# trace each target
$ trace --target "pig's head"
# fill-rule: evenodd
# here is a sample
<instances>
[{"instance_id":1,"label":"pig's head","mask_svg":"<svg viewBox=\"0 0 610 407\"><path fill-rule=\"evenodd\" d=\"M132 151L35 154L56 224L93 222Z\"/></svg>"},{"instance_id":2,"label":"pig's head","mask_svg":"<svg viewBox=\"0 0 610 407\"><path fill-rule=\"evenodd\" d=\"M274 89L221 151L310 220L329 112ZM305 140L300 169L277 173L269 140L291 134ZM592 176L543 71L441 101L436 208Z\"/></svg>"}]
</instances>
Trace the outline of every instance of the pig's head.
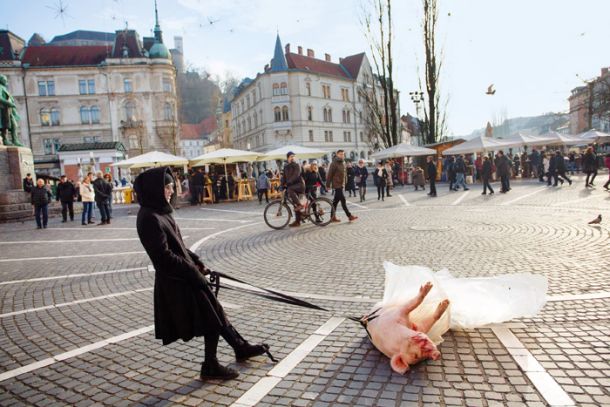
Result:
<instances>
[{"instance_id":1,"label":"pig's head","mask_svg":"<svg viewBox=\"0 0 610 407\"><path fill-rule=\"evenodd\" d=\"M410 335L408 340L401 344L399 353L394 355L391 359L391 368L398 373L403 374L409 369L409 365L413 365L423 360L427 359L438 360L441 355L434 343L430 340L426 334L413 331L413 335Z\"/></svg>"}]
</instances>

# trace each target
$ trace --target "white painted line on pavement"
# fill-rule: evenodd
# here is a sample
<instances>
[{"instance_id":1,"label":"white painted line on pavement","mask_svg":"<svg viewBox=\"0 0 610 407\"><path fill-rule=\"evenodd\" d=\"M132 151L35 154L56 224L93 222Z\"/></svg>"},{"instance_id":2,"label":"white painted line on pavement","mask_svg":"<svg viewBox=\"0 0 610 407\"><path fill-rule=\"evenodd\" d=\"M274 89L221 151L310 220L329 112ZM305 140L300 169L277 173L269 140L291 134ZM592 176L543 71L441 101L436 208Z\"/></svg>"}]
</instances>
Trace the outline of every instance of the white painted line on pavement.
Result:
<instances>
[{"instance_id":1,"label":"white painted line on pavement","mask_svg":"<svg viewBox=\"0 0 610 407\"><path fill-rule=\"evenodd\" d=\"M89 231L112 230L137 230L137 227L110 227L112 228L104 227L103 229L95 228L89 228L83 227L81 228L65 227L52 228L53 231ZM180 230L213 230L217 228L211 227L203 227L199 228L195 227L181 227Z\"/></svg>"},{"instance_id":2,"label":"white painted line on pavement","mask_svg":"<svg viewBox=\"0 0 610 407\"><path fill-rule=\"evenodd\" d=\"M538 391L551 407L560 406L575 406L574 402L571 398L526 348L520 340L507 327L493 327L492 330L497 337L523 371L532 382Z\"/></svg>"},{"instance_id":3,"label":"white painted line on pavement","mask_svg":"<svg viewBox=\"0 0 610 407\"><path fill-rule=\"evenodd\" d=\"M5 285L22 283L44 281L60 279L73 278L81 277L102 275L107 274L112 274L132 271L147 270L147 267L139 267L135 268L131 268L112 270L103 271L90 273L80 273L65 275L35 278L28 279L14 280L0 282L0 286Z\"/></svg>"},{"instance_id":4,"label":"white painted line on pavement","mask_svg":"<svg viewBox=\"0 0 610 407\"><path fill-rule=\"evenodd\" d=\"M246 223L250 223L253 221L249 220L228 219L210 218L173 218L176 220L200 221L217 222L229 222Z\"/></svg>"},{"instance_id":5,"label":"white painted line on pavement","mask_svg":"<svg viewBox=\"0 0 610 407\"><path fill-rule=\"evenodd\" d=\"M398 194L398 196L405 205L406 206L411 206L411 205L406 199L403 195L404 194Z\"/></svg>"},{"instance_id":6,"label":"white painted line on pavement","mask_svg":"<svg viewBox=\"0 0 610 407\"><path fill-rule=\"evenodd\" d=\"M523 199L527 198L536 194L544 190L545 190L549 189L546 187L542 187L538 189L537 189L530 193L523 195L511 200L500 204L501 206L505 206L510 205Z\"/></svg>"},{"instance_id":7,"label":"white painted line on pavement","mask_svg":"<svg viewBox=\"0 0 610 407\"><path fill-rule=\"evenodd\" d=\"M283 359L270 371L237 400L230 406L235 407L252 407L256 405L284 378L320 343L338 327L345 319L338 317L331 317L328 321L319 328L287 356Z\"/></svg>"},{"instance_id":8,"label":"white painted line on pavement","mask_svg":"<svg viewBox=\"0 0 610 407\"><path fill-rule=\"evenodd\" d=\"M214 233L203 238L199 240L192 245L191 244L190 250L194 252L205 242L208 240L220 235L237 230L241 229L242 228L261 224L264 222L254 222L256 223L251 223L227 229Z\"/></svg>"},{"instance_id":9,"label":"white painted line on pavement","mask_svg":"<svg viewBox=\"0 0 610 407\"><path fill-rule=\"evenodd\" d=\"M223 209L211 208L198 208L202 210L212 211L227 212L231 213L250 214L261 216L263 215L263 212L248 211L234 210Z\"/></svg>"},{"instance_id":10,"label":"white painted line on pavement","mask_svg":"<svg viewBox=\"0 0 610 407\"><path fill-rule=\"evenodd\" d=\"M462 195L456 199L452 204L451 202L451 206L455 206L459 204L470 192L470 190L466 191L464 191Z\"/></svg>"},{"instance_id":11,"label":"white painted line on pavement","mask_svg":"<svg viewBox=\"0 0 610 407\"><path fill-rule=\"evenodd\" d=\"M36 257L26 258L4 259L0 259L0 263L11 262L31 261L40 260L54 260L58 259L79 258L102 257L122 255L130 255L147 253L144 251L135 251L131 252L105 253L92 254L74 255L62 256L50 257Z\"/></svg>"},{"instance_id":12,"label":"white painted line on pavement","mask_svg":"<svg viewBox=\"0 0 610 407\"><path fill-rule=\"evenodd\" d=\"M106 242L129 241L139 241L139 238L115 238L113 239L84 239L62 240L47 240L25 241L8 241L0 242L0 245L23 244L33 244L56 243L69 243L92 242Z\"/></svg>"},{"instance_id":13,"label":"white painted line on pavement","mask_svg":"<svg viewBox=\"0 0 610 407\"><path fill-rule=\"evenodd\" d=\"M568 201L562 202L557 202L550 205L554 207L556 206L560 206L574 203L578 203L594 198L606 196L606 194L593 194L587 197Z\"/></svg>"}]
</instances>

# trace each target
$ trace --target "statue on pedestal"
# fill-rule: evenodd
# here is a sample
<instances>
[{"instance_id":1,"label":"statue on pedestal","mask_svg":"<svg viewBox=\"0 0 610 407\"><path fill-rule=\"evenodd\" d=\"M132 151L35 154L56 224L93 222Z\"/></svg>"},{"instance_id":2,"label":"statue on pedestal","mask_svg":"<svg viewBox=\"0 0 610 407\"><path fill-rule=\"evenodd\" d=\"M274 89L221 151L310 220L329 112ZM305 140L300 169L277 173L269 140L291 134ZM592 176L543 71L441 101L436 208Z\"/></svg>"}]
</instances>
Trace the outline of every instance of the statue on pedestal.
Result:
<instances>
[{"instance_id":1,"label":"statue on pedestal","mask_svg":"<svg viewBox=\"0 0 610 407\"><path fill-rule=\"evenodd\" d=\"M8 80L6 76L0 74L0 133L3 144L8 146L12 145L17 146L24 146L20 142L17 135L18 124L17 124L20 119L15 102L12 95L8 92ZM10 139L9 141L8 134L10 132Z\"/></svg>"}]
</instances>

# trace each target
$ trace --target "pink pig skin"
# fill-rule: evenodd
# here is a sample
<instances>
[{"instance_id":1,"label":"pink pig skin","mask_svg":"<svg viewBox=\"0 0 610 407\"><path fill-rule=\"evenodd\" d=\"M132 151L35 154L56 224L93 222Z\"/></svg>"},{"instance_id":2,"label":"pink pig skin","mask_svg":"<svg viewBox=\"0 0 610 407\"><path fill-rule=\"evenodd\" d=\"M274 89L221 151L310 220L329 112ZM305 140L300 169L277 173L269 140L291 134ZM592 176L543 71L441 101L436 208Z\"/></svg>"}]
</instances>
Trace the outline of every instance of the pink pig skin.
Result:
<instances>
[{"instance_id":1,"label":"pink pig skin","mask_svg":"<svg viewBox=\"0 0 610 407\"><path fill-rule=\"evenodd\" d=\"M411 300L397 303L383 305L377 316L366 324L373 343L381 352L391 359L391 368L398 373L403 374L408 370L409 366L425 359L439 360L440 353L434 344L426 334L435 322L443 315L449 304L448 300L441 301L432 313L419 321L417 325L409 319L409 314L419 306L432 287L432 283L426 283L420 290L417 296Z\"/></svg>"}]
</instances>

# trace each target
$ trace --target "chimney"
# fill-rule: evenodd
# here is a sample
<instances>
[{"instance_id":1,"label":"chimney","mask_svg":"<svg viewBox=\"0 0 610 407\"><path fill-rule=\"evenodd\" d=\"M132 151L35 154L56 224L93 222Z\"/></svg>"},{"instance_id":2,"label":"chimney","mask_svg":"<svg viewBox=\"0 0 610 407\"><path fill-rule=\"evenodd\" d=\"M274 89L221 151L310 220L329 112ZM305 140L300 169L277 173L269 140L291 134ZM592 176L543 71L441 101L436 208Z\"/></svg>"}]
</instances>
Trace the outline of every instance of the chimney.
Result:
<instances>
[{"instance_id":1,"label":"chimney","mask_svg":"<svg viewBox=\"0 0 610 407\"><path fill-rule=\"evenodd\" d=\"M298 55L303 55L303 50L302 46L298 46Z\"/></svg>"},{"instance_id":2,"label":"chimney","mask_svg":"<svg viewBox=\"0 0 610 407\"><path fill-rule=\"evenodd\" d=\"M290 53L290 43L287 43L285 46L285 52L286 54Z\"/></svg>"},{"instance_id":3,"label":"chimney","mask_svg":"<svg viewBox=\"0 0 610 407\"><path fill-rule=\"evenodd\" d=\"M315 57L314 50L310 49L307 49L307 56L313 58Z\"/></svg>"},{"instance_id":4,"label":"chimney","mask_svg":"<svg viewBox=\"0 0 610 407\"><path fill-rule=\"evenodd\" d=\"M325 61L327 62L331 62L331 55L327 53L325 53Z\"/></svg>"}]
</instances>

